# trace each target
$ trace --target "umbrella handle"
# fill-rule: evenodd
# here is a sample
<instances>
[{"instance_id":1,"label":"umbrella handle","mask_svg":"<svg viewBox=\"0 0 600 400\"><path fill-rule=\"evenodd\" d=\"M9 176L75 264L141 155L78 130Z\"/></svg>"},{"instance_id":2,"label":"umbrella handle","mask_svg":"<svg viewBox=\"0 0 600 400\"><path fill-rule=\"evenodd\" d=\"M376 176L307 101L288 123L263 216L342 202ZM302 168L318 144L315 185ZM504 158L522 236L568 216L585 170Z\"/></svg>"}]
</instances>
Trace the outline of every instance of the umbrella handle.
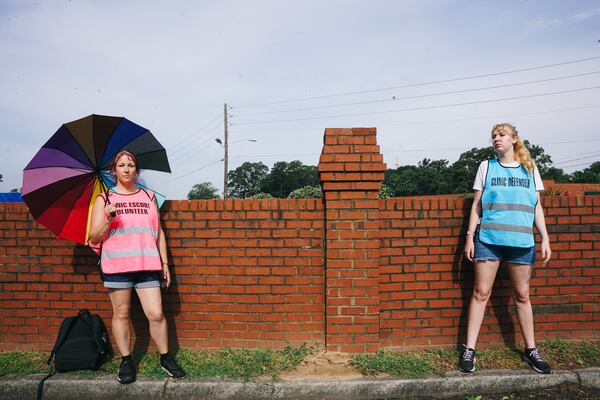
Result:
<instances>
[{"instance_id":1,"label":"umbrella handle","mask_svg":"<svg viewBox=\"0 0 600 400\"><path fill-rule=\"evenodd\" d=\"M103 182L102 182L104 186L104 191L106 198L106 202L109 204L111 204L109 197L108 188L108 186ZM113 219L116 215L116 211L112 211L110 214Z\"/></svg>"}]
</instances>

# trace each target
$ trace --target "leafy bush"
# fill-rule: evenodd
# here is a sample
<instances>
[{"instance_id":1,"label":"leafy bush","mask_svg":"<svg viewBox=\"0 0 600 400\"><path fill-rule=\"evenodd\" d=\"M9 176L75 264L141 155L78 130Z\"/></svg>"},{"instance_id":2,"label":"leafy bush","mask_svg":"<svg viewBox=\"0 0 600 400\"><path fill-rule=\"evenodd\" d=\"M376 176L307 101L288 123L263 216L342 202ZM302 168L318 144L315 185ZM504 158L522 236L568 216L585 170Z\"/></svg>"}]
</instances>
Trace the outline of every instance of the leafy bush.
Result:
<instances>
[{"instance_id":1,"label":"leafy bush","mask_svg":"<svg viewBox=\"0 0 600 400\"><path fill-rule=\"evenodd\" d=\"M274 198L274 196L268 193L260 192L261 193L257 193L246 198L251 199L269 199Z\"/></svg>"},{"instance_id":2,"label":"leafy bush","mask_svg":"<svg viewBox=\"0 0 600 400\"><path fill-rule=\"evenodd\" d=\"M293 199L302 198L323 198L323 193L320 187L312 186L305 186L292 191L287 197Z\"/></svg>"},{"instance_id":3,"label":"leafy bush","mask_svg":"<svg viewBox=\"0 0 600 400\"><path fill-rule=\"evenodd\" d=\"M391 197L393 197L394 194L392 188L385 184L382 184L379 192L379 196L377 196L381 199L387 199Z\"/></svg>"}]
</instances>

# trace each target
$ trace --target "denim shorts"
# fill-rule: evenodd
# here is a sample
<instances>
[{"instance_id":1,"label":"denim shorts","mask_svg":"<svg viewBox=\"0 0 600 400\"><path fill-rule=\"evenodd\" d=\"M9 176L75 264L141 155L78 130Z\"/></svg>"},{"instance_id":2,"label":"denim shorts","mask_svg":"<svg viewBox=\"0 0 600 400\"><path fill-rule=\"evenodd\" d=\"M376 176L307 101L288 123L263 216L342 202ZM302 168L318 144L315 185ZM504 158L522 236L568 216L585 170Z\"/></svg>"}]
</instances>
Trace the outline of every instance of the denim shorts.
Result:
<instances>
[{"instance_id":1,"label":"denim shorts","mask_svg":"<svg viewBox=\"0 0 600 400\"><path fill-rule=\"evenodd\" d=\"M479 240L478 230L474 236L474 261L495 261L500 260L516 264L534 265L535 261L535 246L527 248L523 248L510 246L503 246L484 243Z\"/></svg>"},{"instance_id":2,"label":"denim shorts","mask_svg":"<svg viewBox=\"0 0 600 400\"><path fill-rule=\"evenodd\" d=\"M160 287L161 275L161 271L143 271L139 272L124 273L112 274L105 274L101 272L100 273L101 278L105 287L113 289L142 288L149 288Z\"/></svg>"}]
</instances>

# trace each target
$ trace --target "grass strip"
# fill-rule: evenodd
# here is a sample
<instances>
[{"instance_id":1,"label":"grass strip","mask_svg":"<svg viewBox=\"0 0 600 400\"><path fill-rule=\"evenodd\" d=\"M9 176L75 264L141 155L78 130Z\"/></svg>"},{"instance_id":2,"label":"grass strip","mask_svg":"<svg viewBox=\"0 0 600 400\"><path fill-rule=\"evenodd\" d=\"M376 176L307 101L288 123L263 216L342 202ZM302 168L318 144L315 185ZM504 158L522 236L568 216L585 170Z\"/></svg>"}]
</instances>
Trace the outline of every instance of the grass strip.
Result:
<instances>
[{"instance_id":1,"label":"grass strip","mask_svg":"<svg viewBox=\"0 0 600 400\"><path fill-rule=\"evenodd\" d=\"M264 349L260 348L254 349L233 350L229 349L218 352L194 352L187 350L180 350L177 355L177 359L189 378L218 377L225 377L248 381L263 376L269 376L274 379L283 371L291 370L300 364L309 353L310 349L303 345L298 347L288 346L282 350ZM48 352L28 352L20 351L0 353L0 376L9 375L24 375L48 372L49 368L46 364ZM147 377L165 378L165 373L160 367L158 354L147 354L133 354L139 374ZM90 377L117 373L121 358L117 356L104 364L96 371L88 370L68 372L73 375Z\"/></svg>"},{"instance_id":2,"label":"grass strip","mask_svg":"<svg viewBox=\"0 0 600 400\"><path fill-rule=\"evenodd\" d=\"M397 353L386 350L381 350L374 354L360 354L353 356L350 363L364 375L373 376L380 374L409 378L418 378L457 370L460 352L451 350L432 349L416 353ZM574 343L558 339L548 339L537 343L541 354L552 367L557 370L594 367L600 366L600 341ZM477 350L477 370L530 368L521 359L521 351L505 347Z\"/></svg>"},{"instance_id":3,"label":"grass strip","mask_svg":"<svg viewBox=\"0 0 600 400\"><path fill-rule=\"evenodd\" d=\"M260 377L270 377L275 380L281 372L293 370L312 352L312 348L303 345L298 347L289 346L280 351L260 348L236 350L228 349L217 352L193 352L189 350L180 350L177 355L177 360L186 371L189 378L223 377L247 381L254 380ZM363 354L349 355L351 363L362 375L373 376L384 374L400 377L419 378L457 370L459 352L454 350L430 349L420 352L408 352L400 353L387 350L381 350L374 354ZM537 343L542 355L555 370L568 370L577 368L600 367L600 341L584 342L569 342L559 339L548 339ZM49 352L21 351L0 352L0 376L9 375L25 375L46 373L49 368L46 363ZM522 360L520 351L504 347L477 350L477 370L529 368ZM144 376L161 378L165 376L159 365L158 354L133 354L139 374ZM102 365L98 371L74 371L69 374L90 377L117 373L121 358L116 355L113 359Z\"/></svg>"}]
</instances>

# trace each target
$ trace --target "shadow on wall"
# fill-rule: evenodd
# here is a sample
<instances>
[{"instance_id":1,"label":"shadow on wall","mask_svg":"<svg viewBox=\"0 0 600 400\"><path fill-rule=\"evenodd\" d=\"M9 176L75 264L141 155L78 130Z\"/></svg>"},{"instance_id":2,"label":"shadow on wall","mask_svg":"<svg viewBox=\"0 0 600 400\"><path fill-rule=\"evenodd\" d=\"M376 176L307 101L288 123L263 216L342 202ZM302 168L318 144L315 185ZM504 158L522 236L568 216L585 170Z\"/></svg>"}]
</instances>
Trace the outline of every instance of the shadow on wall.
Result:
<instances>
[{"instance_id":1,"label":"shadow on wall","mask_svg":"<svg viewBox=\"0 0 600 400\"><path fill-rule=\"evenodd\" d=\"M87 287L86 292L96 292L97 296L85 292L85 300L77 301L76 298L78 290L73 289L73 308L88 308L94 313L100 314L111 336L111 343L113 343L111 322L112 316L112 307L110 302L108 289L103 286L99 273L98 257L89 247L77 244L73 249L73 256L71 265L75 273L74 281ZM147 353L153 344L151 340L148 321L145 316L138 295L132 294L132 301L130 310L133 346L133 353ZM163 300L163 310L169 326L169 351L176 351L180 348L175 329L176 317L181 313L181 301L178 289L176 274L171 270L171 286L167 289L161 289ZM63 298L70 295L63 293ZM112 350L118 351L115 345Z\"/></svg>"},{"instance_id":2,"label":"shadow on wall","mask_svg":"<svg viewBox=\"0 0 600 400\"><path fill-rule=\"evenodd\" d=\"M498 271L492 290L491 296L486 310L479 337L481 338L494 329L494 325L487 323L491 317L499 323L497 327L501 334L505 345L509 347L516 347L516 341L515 326L513 317L514 311L514 304L510 304L511 294L511 286L508 272L502 265ZM460 285L463 305L459 319L459 328L455 346L459 348L461 344L466 342L467 334L468 308L474 285L474 265L463 256L465 234L468 228L470 210L472 202L464 201L463 212L464 217L461 232L461 239L454 254L454 263L457 267L453 271L454 282ZM480 340L486 343L487 340Z\"/></svg>"}]
</instances>

